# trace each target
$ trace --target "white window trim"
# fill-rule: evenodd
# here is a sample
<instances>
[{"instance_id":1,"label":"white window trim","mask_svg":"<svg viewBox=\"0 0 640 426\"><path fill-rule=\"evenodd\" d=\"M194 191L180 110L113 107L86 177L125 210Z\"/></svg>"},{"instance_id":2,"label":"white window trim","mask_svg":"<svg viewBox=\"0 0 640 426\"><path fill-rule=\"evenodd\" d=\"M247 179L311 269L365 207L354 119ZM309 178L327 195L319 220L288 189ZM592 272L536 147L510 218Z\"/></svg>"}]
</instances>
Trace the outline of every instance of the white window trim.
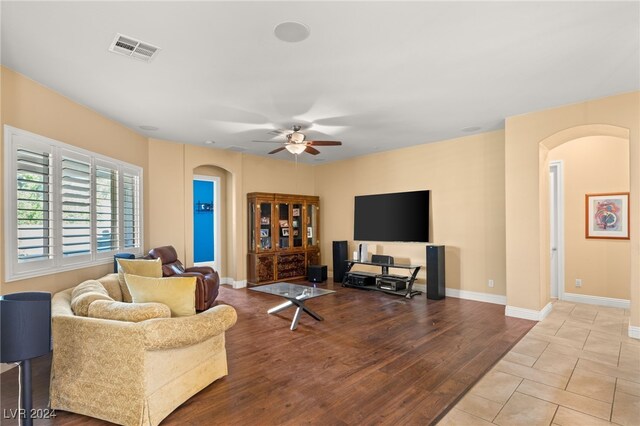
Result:
<instances>
[{"instance_id":1,"label":"white window trim","mask_svg":"<svg viewBox=\"0 0 640 426\"><path fill-rule=\"evenodd\" d=\"M143 171L141 167L80 148L49 138L10 126L4 125L4 198L5 212L4 219L5 253L4 257L5 267L5 282L10 282L84 268L107 264L113 262L113 253L125 253L142 254L144 246L144 215L143 204L144 196ZM140 240L139 247L127 249L121 248L113 251L98 253L96 249L96 239L92 231L92 253L85 260L69 263L69 259L64 259L56 254L52 260L28 262L30 266L29 271L19 270L16 246L17 242L16 186L15 181L16 171L14 151L14 140L15 136L31 139L36 143L50 147L54 160L54 166L58 164L57 161L60 151L65 150L91 158L92 176L96 162L107 162L118 166L119 171L126 170L138 173L139 179L139 223ZM60 186L59 171L54 167L52 178L52 193L57 197L61 190ZM53 250L60 251L59 238ZM95 185L91 184L92 197L95 197Z\"/></svg>"}]
</instances>

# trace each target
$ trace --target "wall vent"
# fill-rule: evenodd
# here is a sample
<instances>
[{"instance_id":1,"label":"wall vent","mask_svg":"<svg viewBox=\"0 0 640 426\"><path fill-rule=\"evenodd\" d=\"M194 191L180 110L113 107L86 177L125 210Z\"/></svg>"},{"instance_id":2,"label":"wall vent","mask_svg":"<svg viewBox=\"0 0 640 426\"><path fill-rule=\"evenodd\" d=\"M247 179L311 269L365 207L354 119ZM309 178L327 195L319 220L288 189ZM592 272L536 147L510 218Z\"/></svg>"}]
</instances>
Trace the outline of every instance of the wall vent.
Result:
<instances>
[{"instance_id":1,"label":"wall vent","mask_svg":"<svg viewBox=\"0 0 640 426\"><path fill-rule=\"evenodd\" d=\"M109 49L109 51L143 61L148 62L152 60L157 54L160 48L158 47L131 37L117 33Z\"/></svg>"},{"instance_id":2,"label":"wall vent","mask_svg":"<svg viewBox=\"0 0 640 426\"><path fill-rule=\"evenodd\" d=\"M247 149L239 146L229 146L229 147L225 149L229 151L239 152L243 152L247 151Z\"/></svg>"}]
</instances>

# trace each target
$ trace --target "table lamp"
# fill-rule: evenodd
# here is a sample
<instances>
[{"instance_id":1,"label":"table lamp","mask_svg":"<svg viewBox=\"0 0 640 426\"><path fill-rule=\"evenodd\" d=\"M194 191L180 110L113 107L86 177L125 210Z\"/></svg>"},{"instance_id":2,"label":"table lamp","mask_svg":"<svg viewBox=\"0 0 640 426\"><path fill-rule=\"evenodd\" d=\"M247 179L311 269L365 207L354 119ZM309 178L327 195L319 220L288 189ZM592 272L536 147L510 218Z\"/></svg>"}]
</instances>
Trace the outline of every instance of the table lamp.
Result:
<instances>
[{"instance_id":1,"label":"table lamp","mask_svg":"<svg viewBox=\"0 0 640 426\"><path fill-rule=\"evenodd\" d=\"M18 363L20 372L21 393L20 398L21 403L19 415L24 425L30 426L34 423L31 416L32 402L31 375L31 359L47 354L51 351L51 293L43 292L23 292L0 296L0 363Z\"/></svg>"}]
</instances>

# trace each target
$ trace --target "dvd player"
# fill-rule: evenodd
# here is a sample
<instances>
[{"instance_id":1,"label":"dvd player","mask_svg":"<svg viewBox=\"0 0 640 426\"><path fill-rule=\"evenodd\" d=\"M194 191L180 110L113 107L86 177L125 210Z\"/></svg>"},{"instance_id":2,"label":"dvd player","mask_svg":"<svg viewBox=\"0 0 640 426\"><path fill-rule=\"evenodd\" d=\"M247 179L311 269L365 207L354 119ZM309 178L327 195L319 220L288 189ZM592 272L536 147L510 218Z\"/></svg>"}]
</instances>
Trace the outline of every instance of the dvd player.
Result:
<instances>
[{"instance_id":1,"label":"dvd player","mask_svg":"<svg viewBox=\"0 0 640 426\"><path fill-rule=\"evenodd\" d=\"M376 278L376 287L380 289L389 290L394 291L405 290L407 285L407 277L399 276L395 277L387 275L381 275Z\"/></svg>"},{"instance_id":2,"label":"dvd player","mask_svg":"<svg viewBox=\"0 0 640 426\"><path fill-rule=\"evenodd\" d=\"M376 274L367 272L347 272L346 277L346 283L350 285L357 286L374 286L376 283Z\"/></svg>"}]
</instances>

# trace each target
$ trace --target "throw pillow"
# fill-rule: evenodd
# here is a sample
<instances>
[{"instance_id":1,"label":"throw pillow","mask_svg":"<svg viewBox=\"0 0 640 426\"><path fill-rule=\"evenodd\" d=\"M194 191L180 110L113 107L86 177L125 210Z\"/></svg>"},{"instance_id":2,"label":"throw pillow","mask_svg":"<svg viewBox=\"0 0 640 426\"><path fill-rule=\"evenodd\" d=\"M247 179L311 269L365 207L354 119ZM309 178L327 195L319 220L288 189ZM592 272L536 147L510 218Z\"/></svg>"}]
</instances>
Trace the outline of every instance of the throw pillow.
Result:
<instances>
[{"instance_id":1,"label":"throw pillow","mask_svg":"<svg viewBox=\"0 0 640 426\"><path fill-rule=\"evenodd\" d=\"M152 278L128 274L125 274L125 280L131 294L134 303L156 302L166 304L171 311L172 317L195 315L195 299L196 277L180 277Z\"/></svg>"},{"instance_id":2,"label":"throw pillow","mask_svg":"<svg viewBox=\"0 0 640 426\"><path fill-rule=\"evenodd\" d=\"M128 274L149 277L158 278L162 277L162 266L161 259L148 260L144 259L117 259L118 265L118 277L122 295L122 302L132 302L132 298L123 275Z\"/></svg>"},{"instance_id":3,"label":"throw pillow","mask_svg":"<svg viewBox=\"0 0 640 426\"><path fill-rule=\"evenodd\" d=\"M101 283L95 280L87 280L77 286L72 290L71 297L71 308L75 315L80 316L88 316L88 310L91 303L98 300L102 300L113 301L106 290Z\"/></svg>"},{"instance_id":4,"label":"throw pillow","mask_svg":"<svg viewBox=\"0 0 640 426\"><path fill-rule=\"evenodd\" d=\"M131 322L139 322L156 318L171 318L171 312L168 306L160 303L129 303L113 301L98 300L90 304L88 311L88 317Z\"/></svg>"}]
</instances>

